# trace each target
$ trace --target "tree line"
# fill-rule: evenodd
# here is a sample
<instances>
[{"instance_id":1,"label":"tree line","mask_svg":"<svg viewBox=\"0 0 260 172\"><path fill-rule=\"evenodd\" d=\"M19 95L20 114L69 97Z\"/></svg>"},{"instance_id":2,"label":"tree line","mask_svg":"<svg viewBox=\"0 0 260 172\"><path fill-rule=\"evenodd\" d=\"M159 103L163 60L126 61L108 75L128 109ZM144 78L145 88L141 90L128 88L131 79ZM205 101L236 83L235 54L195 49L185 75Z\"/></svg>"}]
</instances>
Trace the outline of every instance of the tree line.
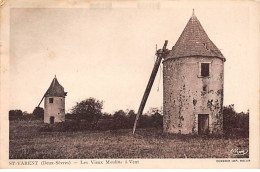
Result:
<instances>
[{"instance_id":1,"label":"tree line","mask_svg":"<svg viewBox=\"0 0 260 172\"><path fill-rule=\"evenodd\" d=\"M71 131L94 130L114 130L132 128L135 120L136 114L134 110L120 110L116 111L112 114L104 112L102 112L103 106L103 101L101 101L91 97L80 102L77 102L75 106L73 106L69 113L66 113L65 118L65 122L57 123L51 125L45 124L42 131ZM151 108L149 111L141 116L138 122L138 127L145 128L149 128L154 127L158 128L162 127L163 123L162 110L157 108ZM42 120L43 122L44 116L44 109L40 107L36 107L33 112L30 114L26 112L22 112L21 110L9 110L9 121L20 120Z\"/></svg>"},{"instance_id":2,"label":"tree line","mask_svg":"<svg viewBox=\"0 0 260 172\"><path fill-rule=\"evenodd\" d=\"M52 126L48 125L46 128L48 132L48 130L70 131L93 130L112 130L125 129L132 128L135 120L136 114L134 110L118 110L112 114L108 113L102 113L103 105L103 101L100 101L94 98L89 98L78 103L72 108L70 113L66 114L65 119L66 123L57 123ZM146 114L142 115L138 122L138 126L142 128L149 128L154 127L158 128L162 127L163 123L163 119L162 114L158 108L151 108Z\"/></svg>"},{"instance_id":3,"label":"tree line","mask_svg":"<svg viewBox=\"0 0 260 172\"><path fill-rule=\"evenodd\" d=\"M16 120L20 120L24 121L23 120L27 121L34 120L43 120L44 118L44 109L40 107L36 107L32 113L29 113L26 111L23 112L22 110L18 109L14 110L10 110L9 113L9 120L12 121Z\"/></svg>"},{"instance_id":4,"label":"tree line","mask_svg":"<svg viewBox=\"0 0 260 172\"><path fill-rule=\"evenodd\" d=\"M132 128L135 120L136 114L134 110L118 110L112 114L104 112L102 112L103 106L103 101L98 100L94 98L88 98L76 104L65 117L65 122L57 123L51 125L45 124L41 131L64 131L62 132L71 131L96 130L109 130L128 129ZM241 112L239 113L234 110L234 104L228 106L224 106L223 111L223 130L225 135L232 136L232 135L248 137L249 133L249 112ZM163 122L162 109L155 108L151 108L148 112L140 116L137 127L140 128L162 128ZM27 113L20 110L9 110L9 120L43 120L44 110L40 107L36 107L32 114Z\"/></svg>"}]
</instances>

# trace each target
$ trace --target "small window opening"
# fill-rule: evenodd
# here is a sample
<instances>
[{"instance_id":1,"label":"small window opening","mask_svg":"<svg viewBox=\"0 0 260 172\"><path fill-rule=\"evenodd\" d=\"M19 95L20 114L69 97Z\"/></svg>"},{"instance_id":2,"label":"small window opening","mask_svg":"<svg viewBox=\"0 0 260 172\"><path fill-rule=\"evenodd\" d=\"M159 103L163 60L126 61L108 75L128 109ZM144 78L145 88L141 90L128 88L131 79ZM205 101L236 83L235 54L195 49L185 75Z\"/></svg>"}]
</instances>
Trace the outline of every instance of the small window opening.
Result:
<instances>
[{"instance_id":1,"label":"small window opening","mask_svg":"<svg viewBox=\"0 0 260 172\"><path fill-rule=\"evenodd\" d=\"M203 91L207 92L205 91L207 91L207 86L205 84L203 87Z\"/></svg>"},{"instance_id":2,"label":"small window opening","mask_svg":"<svg viewBox=\"0 0 260 172\"><path fill-rule=\"evenodd\" d=\"M201 75L202 77L206 77L209 76L209 63L201 63Z\"/></svg>"},{"instance_id":3,"label":"small window opening","mask_svg":"<svg viewBox=\"0 0 260 172\"><path fill-rule=\"evenodd\" d=\"M49 98L49 103L53 103L53 98Z\"/></svg>"}]
</instances>

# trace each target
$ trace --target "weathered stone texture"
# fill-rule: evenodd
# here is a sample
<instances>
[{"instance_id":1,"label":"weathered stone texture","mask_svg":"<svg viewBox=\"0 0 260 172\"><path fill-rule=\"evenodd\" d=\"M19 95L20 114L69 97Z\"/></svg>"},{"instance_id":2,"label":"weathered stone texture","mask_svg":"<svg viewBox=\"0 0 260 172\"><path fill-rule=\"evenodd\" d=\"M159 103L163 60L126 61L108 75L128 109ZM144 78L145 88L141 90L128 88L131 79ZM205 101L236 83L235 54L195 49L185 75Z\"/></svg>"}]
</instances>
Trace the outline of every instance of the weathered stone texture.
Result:
<instances>
[{"instance_id":1,"label":"weathered stone texture","mask_svg":"<svg viewBox=\"0 0 260 172\"><path fill-rule=\"evenodd\" d=\"M164 91L163 95L164 113L163 127L165 132L170 133L178 133L187 134L191 133L198 134L198 114L209 114L209 133L222 133L223 123L222 111L223 109L223 93L224 71L224 60L217 57L204 57L199 57L166 58L163 63L163 85ZM205 62L210 63L210 77L200 77L200 62Z\"/></svg>"},{"instance_id":2,"label":"weathered stone texture","mask_svg":"<svg viewBox=\"0 0 260 172\"><path fill-rule=\"evenodd\" d=\"M54 123L59 122L65 121L65 98L63 97L45 97L44 104L44 123L50 123L50 117L53 116L54 118ZM49 98L53 98L53 103L49 103Z\"/></svg>"},{"instance_id":3,"label":"weathered stone texture","mask_svg":"<svg viewBox=\"0 0 260 172\"><path fill-rule=\"evenodd\" d=\"M67 94L67 92L64 92L64 88L60 85L56 77L57 76L55 76L50 86L46 92L44 96L45 97L44 104L44 123L53 123L65 121L65 97ZM53 100L53 102L50 102L50 98L54 99ZM55 119L52 121L51 122L51 117Z\"/></svg>"}]
</instances>

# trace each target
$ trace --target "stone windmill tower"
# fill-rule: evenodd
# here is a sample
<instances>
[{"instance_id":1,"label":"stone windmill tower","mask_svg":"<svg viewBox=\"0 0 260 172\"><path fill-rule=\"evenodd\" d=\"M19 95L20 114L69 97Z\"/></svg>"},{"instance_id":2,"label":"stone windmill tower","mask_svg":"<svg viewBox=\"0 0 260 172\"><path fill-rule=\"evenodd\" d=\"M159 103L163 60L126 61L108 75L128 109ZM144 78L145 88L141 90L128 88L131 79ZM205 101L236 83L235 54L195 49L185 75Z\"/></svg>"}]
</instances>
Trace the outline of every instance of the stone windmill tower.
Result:
<instances>
[{"instance_id":1,"label":"stone windmill tower","mask_svg":"<svg viewBox=\"0 0 260 172\"><path fill-rule=\"evenodd\" d=\"M157 60L139 109L134 127L133 133L134 133L137 121L139 116L142 112L147 99L159 66L162 58L164 59L163 62L163 130L167 133L196 134L223 133L223 118L222 114L223 108L223 94L224 72L224 65L225 59L220 51L209 38L195 15L193 10L193 14L172 50L166 50L167 40L165 43L164 48L157 51Z\"/></svg>"},{"instance_id":2,"label":"stone windmill tower","mask_svg":"<svg viewBox=\"0 0 260 172\"><path fill-rule=\"evenodd\" d=\"M164 103L164 122L163 126L165 132L172 133L181 133L185 134L194 133L202 134L207 133L221 133L223 129L222 123L223 123L222 111L223 105L223 94L224 72L224 65L225 59L220 51L209 38L194 13L193 14L178 40L163 62L163 69Z\"/></svg>"},{"instance_id":3,"label":"stone windmill tower","mask_svg":"<svg viewBox=\"0 0 260 172\"><path fill-rule=\"evenodd\" d=\"M64 88L60 85L55 74L55 76L50 86L44 95L38 106L40 105L43 99L44 99L44 123L48 123L53 124L53 123L65 121L65 97L67 94L67 92L64 92Z\"/></svg>"}]
</instances>

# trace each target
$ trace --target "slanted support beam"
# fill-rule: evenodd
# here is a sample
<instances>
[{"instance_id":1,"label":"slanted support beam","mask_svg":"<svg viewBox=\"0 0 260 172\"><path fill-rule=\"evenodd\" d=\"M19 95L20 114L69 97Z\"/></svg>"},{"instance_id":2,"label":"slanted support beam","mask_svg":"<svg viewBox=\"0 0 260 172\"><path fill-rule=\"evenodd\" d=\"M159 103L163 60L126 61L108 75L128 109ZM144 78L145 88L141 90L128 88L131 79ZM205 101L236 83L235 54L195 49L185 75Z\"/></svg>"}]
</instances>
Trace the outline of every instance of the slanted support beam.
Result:
<instances>
[{"instance_id":1,"label":"slanted support beam","mask_svg":"<svg viewBox=\"0 0 260 172\"><path fill-rule=\"evenodd\" d=\"M39 107L44 98L44 96L43 96L40 102L37 107Z\"/></svg>"},{"instance_id":2,"label":"slanted support beam","mask_svg":"<svg viewBox=\"0 0 260 172\"><path fill-rule=\"evenodd\" d=\"M46 90L46 92L43 96L37 107L39 107L45 96L47 92ZM56 78L56 75L55 76Z\"/></svg>"},{"instance_id":3,"label":"slanted support beam","mask_svg":"<svg viewBox=\"0 0 260 172\"><path fill-rule=\"evenodd\" d=\"M141 114L142 116L143 110L144 108L149 95L153 84L161 62L162 58L163 58L168 54L168 50L166 49L168 42L166 39L162 50L160 49L156 52L157 58L149 80L145 91L141 102L139 107L137 115L134 123L133 130L133 136L135 133L136 127L138 120L140 116Z\"/></svg>"}]
</instances>

